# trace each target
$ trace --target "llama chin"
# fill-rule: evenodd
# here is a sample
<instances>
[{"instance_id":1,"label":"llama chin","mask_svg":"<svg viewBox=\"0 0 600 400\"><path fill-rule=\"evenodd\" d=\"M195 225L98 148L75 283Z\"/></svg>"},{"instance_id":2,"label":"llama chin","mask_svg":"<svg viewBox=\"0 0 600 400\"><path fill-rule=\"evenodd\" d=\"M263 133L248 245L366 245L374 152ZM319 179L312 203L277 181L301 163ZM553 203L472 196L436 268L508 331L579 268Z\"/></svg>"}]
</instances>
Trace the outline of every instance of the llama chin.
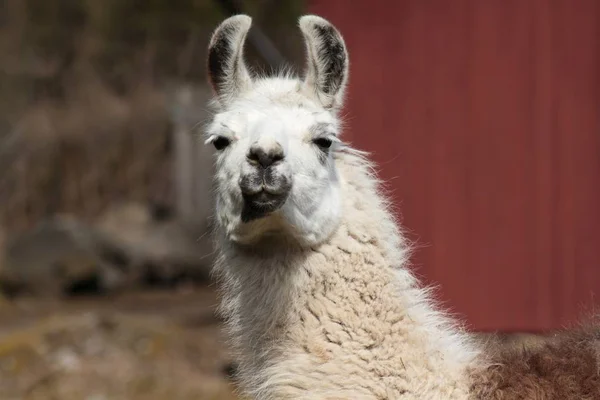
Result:
<instances>
[{"instance_id":1,"label":"llama chin","mask_svg":"<svg viewBox=\"0 0 600 400\"><path fill-rule=\"evenodd\" d=\"M226 19L215 31L210 42L208 62L209 78L215 92L216 113L206 132L206 142L216 147L216 236L219 255L215 268L222 297L220 310L226 318L228 332L239 362L239 383L244 393L255 399L463 399L554 398L599 398L600 382L598 372L598 332L537 349L535 355L496 353L478 342L435 304L427 288L422 287L407 267L409 247L396 223L367 155L343 142L339 115L348 78L348 54L342 36L332 24L317 16L303 16L299 22L307 48L307 71L302 79L289 74L275 77L253 77L243 60L243 45L252 20L247 16L239 15ZM542 360L553 370L553 381L531 365ZM559 361L579 357L587 362L578 371ZM569 385L560 385L561 377L571 379ZM521 371L523 379L515 376L515 371Z\"/></svg>"}]
</instances>

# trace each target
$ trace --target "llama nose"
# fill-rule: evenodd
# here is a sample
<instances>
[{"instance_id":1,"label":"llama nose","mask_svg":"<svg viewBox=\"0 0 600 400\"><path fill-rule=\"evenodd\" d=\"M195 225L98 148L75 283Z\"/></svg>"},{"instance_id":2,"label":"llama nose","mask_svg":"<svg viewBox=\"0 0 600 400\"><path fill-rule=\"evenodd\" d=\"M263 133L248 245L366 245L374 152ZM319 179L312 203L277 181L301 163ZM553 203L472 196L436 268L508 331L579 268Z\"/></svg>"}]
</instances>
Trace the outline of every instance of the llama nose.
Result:
<instances>
[{"instance_id":1,"label":"llama nose","mask_svg":"<svg viewBox=\"0 0 600 400\"><path fill-rule=\"evenodd\" d=\"M256 163L260 164L263 168L267 168L277 162L283 160L284 156L283 148L278 143L274 143L268 147L264 146L260 146L257 144L252 145L248 154L247 157L252 163Z\"/></svg>"}]
</instances>

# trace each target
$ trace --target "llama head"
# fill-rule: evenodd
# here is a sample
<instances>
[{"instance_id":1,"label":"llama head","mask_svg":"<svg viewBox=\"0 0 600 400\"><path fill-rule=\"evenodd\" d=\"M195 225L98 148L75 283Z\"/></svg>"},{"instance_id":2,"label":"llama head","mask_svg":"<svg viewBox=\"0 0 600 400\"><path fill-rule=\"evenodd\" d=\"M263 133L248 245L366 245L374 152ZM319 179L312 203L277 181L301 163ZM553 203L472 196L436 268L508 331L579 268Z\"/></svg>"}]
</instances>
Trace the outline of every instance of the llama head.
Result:
<instances>
[{"instance_id":1,"label":"llama head","mask_svg":"<svg viewBox=\"0 0 600 400\"><path fill-rule=\"evenodd\" d=\"M340 184L332 154L341 146L337 113L341 106L348 73L348 57L344 42L338 31L328 21L316 16L305 16L298 20L307 48L307 70L303 80L288 76L255 79L249 71L243 59L244 40L251 26L251 18L243 14L226 19L216 30L210 42L208 62L209 80L215 92L215 104L218 110L206 131L206 143L216 147L216 222L230 240L246 244L255 243L266 237L289 237L304 245L312 245L325 239L336 228L341 212Z\"/></svg>"}]
</instances>

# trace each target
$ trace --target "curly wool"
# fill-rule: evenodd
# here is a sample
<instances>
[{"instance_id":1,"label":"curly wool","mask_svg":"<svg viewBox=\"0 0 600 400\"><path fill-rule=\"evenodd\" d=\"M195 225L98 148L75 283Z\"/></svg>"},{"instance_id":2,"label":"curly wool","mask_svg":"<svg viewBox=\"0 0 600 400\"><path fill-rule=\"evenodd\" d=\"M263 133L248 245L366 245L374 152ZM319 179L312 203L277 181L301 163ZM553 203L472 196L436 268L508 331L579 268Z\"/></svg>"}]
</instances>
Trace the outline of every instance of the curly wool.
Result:
<instances>
[{"instance_id":1,"label":"curly wool","mask_svg":"<svg viewBox=\"0 0 600 400\"><path fill-rule=\"evenodd\" d=\"M344 148L335 157L342 180L345 217L332 237L320 246L309 249L294 248L292 244L271 243L267 250L241 247L222 238L220 244L221 254L215 270L220 278L223 296L222 310L227 319L233 345L239 355L241 384L252 397L263 399L299 398L308 399L344 398L361 399L463 399L468 396L469 384L468 369L477 364L478 351L469 337L434 306L427 289L421 287L405 266L408 248L380 192L368 161L357 152Z\"/></svg>"}]
</instances>

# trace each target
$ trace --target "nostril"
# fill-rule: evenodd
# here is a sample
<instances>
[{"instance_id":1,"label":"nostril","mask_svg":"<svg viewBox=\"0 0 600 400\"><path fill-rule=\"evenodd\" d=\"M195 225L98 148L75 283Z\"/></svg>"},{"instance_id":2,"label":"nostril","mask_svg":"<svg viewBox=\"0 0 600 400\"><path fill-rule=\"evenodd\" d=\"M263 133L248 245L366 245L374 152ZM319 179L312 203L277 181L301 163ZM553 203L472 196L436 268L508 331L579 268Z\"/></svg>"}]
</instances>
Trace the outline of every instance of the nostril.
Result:
<instances>
[{"instance_id":1,"label":"nostril","mask_svg":"<svg viewBox=\"0 0 600 400\"><path fill-rule=\"evenodd\" d=\"M270 156L273 161L273 163L283 160L283 154L279 153L274 153Z\"/></svg>"},{"instance_id":2,"label":"nostril","mask_svg":"<svg viewBox=\"0 0 600 400\"><path fill-rule=\"evenodd\" d=\"M247 156L248 160L253 163L257 163L265 168L271 165L284 159L284 153L278 149L274 149L266 152L263 148L253 146L250 150Z\"/></svg>"}]
</instances>

